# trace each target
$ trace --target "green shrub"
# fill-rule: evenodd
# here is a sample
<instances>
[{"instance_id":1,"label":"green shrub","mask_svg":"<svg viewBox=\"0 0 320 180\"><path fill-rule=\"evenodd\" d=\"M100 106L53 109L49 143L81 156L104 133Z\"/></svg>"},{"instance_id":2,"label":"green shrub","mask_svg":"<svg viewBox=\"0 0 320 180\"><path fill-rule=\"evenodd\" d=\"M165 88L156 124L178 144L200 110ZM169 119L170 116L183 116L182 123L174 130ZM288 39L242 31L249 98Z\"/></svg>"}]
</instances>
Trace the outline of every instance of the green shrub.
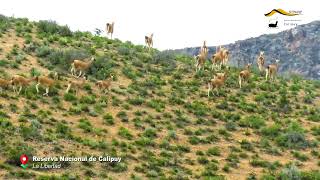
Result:
<instances>
[{"instance_id":1,"label":"green shrub","mask_svg":"<svg viewBox=\"0 0 320 180\"><path fill-rule=\"evenodd\" d=\"M279 174L281 180L301 180L301 174L299 170L296 166L292 165L289 165L291 166L285 168L281 171L280 176Z\"/></svg>"},{"instance_id":2,"label":"green shrub","mask_svg":"<svg viewBox=\"0 0 320 180\"><path fill-rule=\"evenodd\" d=\"M271 125L272 126L262 128L261 133L265 136L267 136L273 138L277 137L280 134L281 130L281 126L278 124L275 124Z\"/></svg>"},{"instance_id":3,"label":"green shrub","mask_svg":"<svg viewBox=\"0 0 320 180\"><path fill-rule=\"evenodd\" d=\"M129 99L128 98L128 103L132 105L141 105L146 101L144 99L140 97L135 97L137 98Z\"/></svg>"},{"instance_id":4,"label":"green shrub","mask_svg":"<svg viewBox=\"0 0 320 180\"><path fill-rule=\"evenodd\" d=\"M294 157L301 161L305 161L309 160L308 156L297 151L293 151L292 153Z\"/></svg>"},{"instance_id":5,"label":"green shrub","mask_svg":"<svg viewBox=\"0 0 320 180\"><path fill-rule=\"evenodd\" d=\"M83 129L84 131L88 133L89 132L93 132L93 128L89 120L85 119L80 119L79 124L79 128Z\"/></svg>"},{"instance_id":6,"label":"green shrub","mask_svg":"<svg viewBox=\"0 0 320 180\"><path fill-rule=\"evenodd\" d=\"M122 122L128 122L129 120L127 115L125 111L120 111L117 115L117 117L121 119Z\"/></svg>"},{"instance_id":7,"label":"green shrub","mask_svg":"<svg viewBox=\"0 0 320 180\"><path fill-rule=\"evenodd\" d=\"M145 129L145 131L143 132L143 136L146 137L151 138L152 139L157 137L157 134L155 129L153 128L149 128Z\"/></svg>"},{"instance_id":8,"label":"green shrub","mask_svg":"<svg viewBox=\"0 0 320 180\"><path fill-rule=\"evenodd\" d=\"M68 137L70 134L71 136L71 129L67 126L65 121L61 122L60 122L56 124L56 133L60 134L61 136Z\"/></svg>"},{"instance_id":9,"label":"green shrub","mask_svg":"<svg viewBox=\"0 0 320 180\"><path fill-rule=\"evenodd\" d=\"M112 115L108 113L104 115L103 118L105 123L109 125L113 125L114 123L114 119Z\"/></svg>"},{"instance_id":10,"label":"green shrub","mask_svg":"<svg viewBox=\"0 0 320 180\"><path fill-rule=\"evenodd\" d=\"M213 148L209 148L207 151L207 153L208 155L219 156L221 155L221 150L217 147L211 147Z\"/></svg>"},{"instance_id":11,"label":"green shrub","mask_svg":"<svg viewBox=\"0 0 320 180\"><path fill-rule=\"evenodd\" d=\"M120 136L129 140L131 140L133 136L128 129L124 128L125 127L120 127L118 133Z\"/></svg>"},{"instance_id":12,"label":"green shrub","mask_svg":"<svg viewBox=\"0 0 320 180\"><path fill-rule=\"evenodd\" d=\"M60 34L62 36L72 36L72 33L68 26L60 26L54 21L40 20L37 25L38 29L39 32L41 33L56 34Z\"/></svg>"},{"instance_id":13,"label":"green shrub","mask_svg":"<svg viewBox=\"0 0 320 180\"><path fill-rule=\"evenodd\" d=\"M240 120L239 125L243 127L248 127L256 129L260 129L263 126L265 126L265 122L260 116L252 115L250 116L249 116L245 118Z\"/></svg>"},{"instance_id":14,"label":"green shrub","mask_svg":"<svg viewBox=\"0 0 320 180\"><path fill-rule=\"evenodd\" d=\"M36 48L35 51L37 57L46 57L53 51L50 47L46 46L43 46Z\"/></svg>"},{"instance_id":15,"label":"green shrub","mask_svg":"<svg viewBox=\"0 0 320 180\"><path fill-rule=\"evenodd\" d=\"M74 95L70 93L65 93L64 96L64 100L66 101L73 102L77 100L77 97Z\"/></svg>"},{"instance_id":16,"label":"green shrub","mask_svg":"<svg viewBox=\"0 0 320 180\"><path fill-rule=\"evenodd\" d=\"M279 136L275 139L278 145L292 149L300 149L305 148L309 146L309 142L305 139L305 137L303 133L295 132L290 132L283 134Z\"/></svg>"}]
</instances>

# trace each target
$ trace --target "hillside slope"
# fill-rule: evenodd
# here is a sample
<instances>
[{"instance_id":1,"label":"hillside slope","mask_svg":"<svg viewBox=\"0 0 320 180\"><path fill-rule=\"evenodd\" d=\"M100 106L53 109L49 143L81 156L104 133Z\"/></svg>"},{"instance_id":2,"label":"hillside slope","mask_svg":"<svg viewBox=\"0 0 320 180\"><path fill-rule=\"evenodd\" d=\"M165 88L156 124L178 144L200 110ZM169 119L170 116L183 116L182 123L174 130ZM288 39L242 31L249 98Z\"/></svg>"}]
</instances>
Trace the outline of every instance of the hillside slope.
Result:
<instances>
[{"instance_id":1,"label":"hillside slope","mask_svg":"<svg viewBox=\"0 0 320 180\"><path fill-rule=\"evenodd\" d=\"M252 62L256 65L256 60L260 51L265 51L266 59L266 63L269 64L273 63L276 59L280 59L281 61L280 73L284 75L297 74L307 78L320 79L320 21L315 21L308 24L300 25L292 29L275 34L263 35L259 36L259 37L236 41L235 43L223 45L230 50L231 54L230 62L237 67L242 66L247 63ZM199 47L192 47L173 51L175 52L191 55L196 55L199 51ZM209 55L216 51L216 47L209 47Z\"/></svg>"},{"instance_id":2,"label":"hillside slope","mask_svg":"<svg viewBox=\"0 0 320 180\"><path fill-rule=\"evenodd\" d=\"M252 179L258 178L273 179L295 176L306 179L316 179L320 177L320 156L319 151L320 129L320 81L303 80L297 76L287 79L280 77L274 82L267 82L256 71L240 91L237 80L240 69L233 68L229 70L226 85L208 99L205 86L215 72L210 71L207 65L205 71L195 72L193 60L189 57L153 50L149 52L142 46L92 35L86 32L72 32L65 26L59 26L50 21L30 22L26 19L17 19L0 16L0 78L9 79L17 73L28 78L40 75L52 75L54 71L59 73L59 78L47 97L43 96L44 88L40 88L41 93L37 94L34 82L22 90L20 96L13 92L11 86L3 90L0 97L0 179L81 179L85 178L94 179ZM122 158L121 163L77 162L62 162L62 169L34 169L30 167L39 163L30 161L27 169L20 168L20 154L43 157L66 156L98 156L103 155L118 156ZM85 59L95 55L96 59L88 71L88 79L82 89L77 93L73 90L69 93L65 93L69 81L75 80L69 72L71 62L75 59ZM95 85L96 81L108 77L113 73L115 77L110 93L104 94Z\"/></svg>"}]
</instances>

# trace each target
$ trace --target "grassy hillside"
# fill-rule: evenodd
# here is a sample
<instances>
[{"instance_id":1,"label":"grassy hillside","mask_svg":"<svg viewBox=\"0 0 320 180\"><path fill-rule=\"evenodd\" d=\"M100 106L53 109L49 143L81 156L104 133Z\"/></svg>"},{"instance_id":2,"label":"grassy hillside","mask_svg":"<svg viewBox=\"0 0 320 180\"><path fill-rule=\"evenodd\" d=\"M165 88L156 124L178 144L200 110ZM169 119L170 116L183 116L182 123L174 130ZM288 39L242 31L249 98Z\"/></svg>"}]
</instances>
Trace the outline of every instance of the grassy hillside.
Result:
<instances>
[{"instance_id":1,"label":"grassy hillside","mask_svg":"<svg viewBox=\"0 0 320 180\"><path fill-rule=\"evenodd\" d=\"M195 73L193 58L153 50L149 52L143 46L92 35L87 32L71 32L67 26L59 26L50 21L31 22L26 19L17 19L0 16L0 77L8 80L15 74L31 77L41 75L51 75L55 71L59 73L59 79L47 97L42 96L44 88L40 88L41 93L36 94L35 83L23 90L19 96L12 92L12 88L4 89L0 97L0 179L77 179L85 177L89 179L237 179L320 179L320 157L319 151L320 131L320 81L305 80L297 76L287 79L279 77L275 82L267 82L255 70L249 81L242 89L238 88L237 80L240 69L231 68L225 85L218 94L207 98L206 85L216 72L210 70L208 63L205 71ZM19 159L21 154L40 156L76 156L107 155L122 157L121 163L62 163L63 168L56 170L36 170L31 168L21 169ZM89 79L77 95L74 91L65 93L68 81L74 79L69 72L71 62L75 59L84 59L94 55L97 59L88 71ZM94 85L96 81L108 77L112 72L115 76L111 92L105 95Z\"/></svg>"}]
</instances>

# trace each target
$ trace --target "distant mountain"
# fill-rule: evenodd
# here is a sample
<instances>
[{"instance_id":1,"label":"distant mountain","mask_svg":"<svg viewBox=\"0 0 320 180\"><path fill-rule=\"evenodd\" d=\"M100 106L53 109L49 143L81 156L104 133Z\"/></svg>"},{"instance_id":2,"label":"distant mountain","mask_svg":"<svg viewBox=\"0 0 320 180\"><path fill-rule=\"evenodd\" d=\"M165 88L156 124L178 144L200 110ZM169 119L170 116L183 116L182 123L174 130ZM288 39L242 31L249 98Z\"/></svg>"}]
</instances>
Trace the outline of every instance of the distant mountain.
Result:
<instances>
[{"instance_id":1,"label":"distant mountain","mask_svg":"<svg viewBox=\"0 0 320 180\"><path fill-rule=\"evenodd\" d=\"M266 59L266 65L274 62L276 58L281 60L279 70L281 74L288 75L292 73L301 75L308 78L316 79L320 79L320 21L315 21L308 24L298 26L292 29L281 32L276 34L262 35L258 37L237 41L232 44L223 45L231 51L230 63L234 66L242 66L250 61L256 64L256 59L258 55L259 51L265 51ZM173 50L176 52L190 55L194 55L198 53L200 47L192 47L183 49ZM212 53L209 53L210 57L213 52L216 52L216 47L210 47L209 50Z\"/></svg>"}]
</instances>

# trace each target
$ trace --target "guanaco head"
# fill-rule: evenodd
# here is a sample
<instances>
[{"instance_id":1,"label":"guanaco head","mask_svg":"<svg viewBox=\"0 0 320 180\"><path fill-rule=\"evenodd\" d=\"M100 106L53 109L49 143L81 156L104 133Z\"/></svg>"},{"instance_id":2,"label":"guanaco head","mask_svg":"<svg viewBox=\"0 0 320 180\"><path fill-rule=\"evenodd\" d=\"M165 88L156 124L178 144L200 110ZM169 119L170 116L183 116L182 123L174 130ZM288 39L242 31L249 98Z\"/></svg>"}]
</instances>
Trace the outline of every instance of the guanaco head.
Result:
<instances>
[{"instance_id":1,"label":"guanaco head","mask_svg":"<svg viewBox=\"0 0 320 180\"><path fill-rule=\"evenodd\" d=\"M264 51L260 51L260 56L263 56L264 55Z\"/></svg>"},{"instance_id":2,"label":"guanaco head","mask_svg":"<svg viewBox=\"0 0 320 180\"><path fill-rule=\"evenodd\" d=\"M275 60L276 64L277 64L281 61L278 59Z\"/></svg>"},{"instance_id":3,"label":"guanaco head","mask_svg":"<svg viewBox=\"0 0 320 180\"><path fill-rule=\"evenodd\" d=\"M252 63L250 63L246 65L246 69L249 70L251 67Z\"/></svg>"}]
</instances>

